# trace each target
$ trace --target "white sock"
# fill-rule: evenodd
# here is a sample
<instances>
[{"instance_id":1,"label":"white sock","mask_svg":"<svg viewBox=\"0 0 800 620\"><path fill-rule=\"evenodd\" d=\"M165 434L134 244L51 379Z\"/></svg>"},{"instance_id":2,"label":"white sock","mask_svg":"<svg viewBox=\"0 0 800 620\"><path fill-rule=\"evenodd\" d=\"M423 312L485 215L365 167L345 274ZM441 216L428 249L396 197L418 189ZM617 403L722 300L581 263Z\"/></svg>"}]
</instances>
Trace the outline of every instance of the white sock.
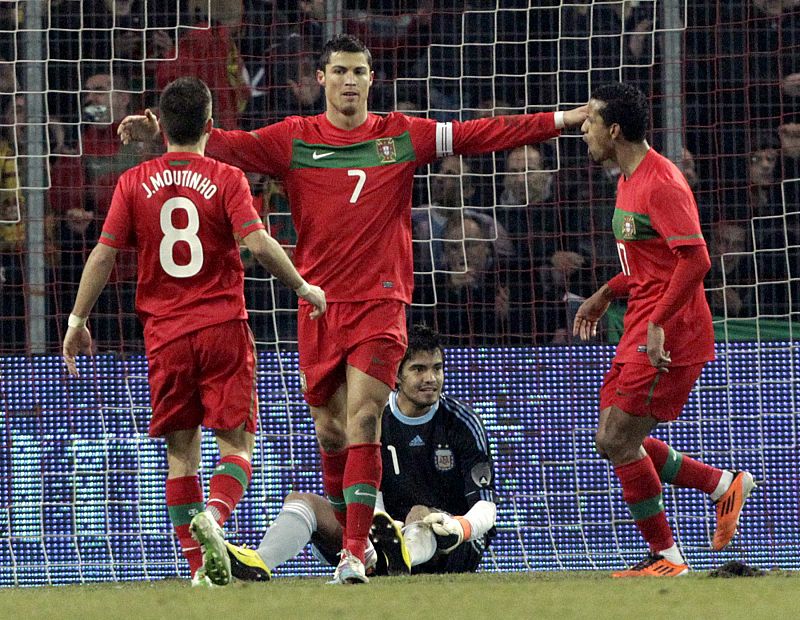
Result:
<instances>
[{"instance_id":1,"label":"white sock","mask_svg":"<svg viewBox=\"0 0 800 620\"><path fill-rule=\"evenodd\" d=\"M368 567L372 559L376 556L376 552L371 540L368 537L367 542L367 546L365 550L365 556L364 567Z\"/></svg>"},{"instance_id":2,"label":"white sock","mask_svg":"<svg viewBox=\"0 0 800 620\"><path fill-rule=\"evenodd\" d=\"M665 559L674 564L685 564L685 561L676 544L673 544L669 549L662 550L657 553L665 558Z\"/></svg>"},{"instance_id":3,"label":"white sock","mask_svg":"<svg viewBox=\"0 0 800 620\"><path fill-rule=\"evenodd\" d=\"M317 528L316 517L313 510L306 502L299 500L292 500L284 503L283 508L266 532L257 550L260 557L271 571L288 560L296 556L306 545Z\"/></svg>"},{"instance_id":4,"label":"white sock","mask_svg":"<svg viewBox=\"0 0 800 620\"><path fill-rule=\"evenodd\" d=\"M430 526L422 522L415 522L403 527L402 530L411 561L411 566L416 566L424 563L430 560L436 552L437 547L435 537Z\"/></svg>"},{"instance_id":5,"label":"white sock","mask_svg":"<svg viewBox=\"0 0 800 620\"><path fill-rule=\"evenodd\" d=\"M219 510L216 506L212 505L207 505L205 510L212 515L213 519L219 524L221 517Z\"/></svg>"},{"instance_id":6,"label":"white sock","mask_svg":"<svg viewBox=\"0 0 800 620\"><path fill-rule=\"evenodd\" d=\"M724 469L721 477L716 488L710 497L712 501L716 502L728 489L734 477L733 472Z\"/></svg>"}]
</instances>

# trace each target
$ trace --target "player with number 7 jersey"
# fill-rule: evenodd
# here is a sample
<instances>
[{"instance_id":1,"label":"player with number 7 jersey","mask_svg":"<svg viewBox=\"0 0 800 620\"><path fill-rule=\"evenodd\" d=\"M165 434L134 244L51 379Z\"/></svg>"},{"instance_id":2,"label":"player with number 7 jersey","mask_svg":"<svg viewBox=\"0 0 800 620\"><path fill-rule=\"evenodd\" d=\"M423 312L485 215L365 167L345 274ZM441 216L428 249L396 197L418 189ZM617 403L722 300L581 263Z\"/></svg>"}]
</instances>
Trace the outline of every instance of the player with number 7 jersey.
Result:
<instances>
[{"instance_id":1,"label":"player with number 7 jersey","mask_svg":"<svg viewBox=\"0 0 800 620\"><path fill-rule=\"evenodd\" d=\"M343 529L342 561L333 578L336 583L365 583L364 555L374 505L369 501L380 482L380 415L392 387L407 344L405 310L412 298L413 280L411 205L415 169L447 155L488 153L558 137L562 128L580 124L586 116L585 106L565 111L448 122L406 116L397 112L382 117L368 112L368 94L374 78L371 54L361 41L343 34L327 42L321 54L316 75L326 94L326 113L310 117L291 117L252 132L213 130L208 145L209 155L245 170L281 178L285 185L298 238L293 257L300 273L324 287L330 306L323 320L312 324L301 310L298 320L298 343L302 390L313 416L322 458L323 485ZM124 142L155 131L158 125L153 114L124 119L118 130Z\"/></svg>"}]
</instances>

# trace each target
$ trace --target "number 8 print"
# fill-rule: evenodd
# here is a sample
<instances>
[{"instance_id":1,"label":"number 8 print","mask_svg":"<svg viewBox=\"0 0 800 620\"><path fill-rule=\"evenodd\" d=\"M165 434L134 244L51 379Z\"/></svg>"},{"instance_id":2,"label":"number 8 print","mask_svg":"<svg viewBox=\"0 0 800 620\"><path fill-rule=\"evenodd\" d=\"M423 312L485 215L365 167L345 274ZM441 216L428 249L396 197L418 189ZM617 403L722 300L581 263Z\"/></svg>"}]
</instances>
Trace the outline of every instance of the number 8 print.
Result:
<instances>
[{"instance_id":1,"label":"number 8 print","mask_svg":"<svg viewBox=\"0 0 800 620\"><path fill-rule=\"evenodd\" d=\"M162 206L160 213L160 221L161 229L164 234L159 249L159 255L161 266L167 274L176 278L187 278L196 275L203 266L204 259L203 248L197 233L199 229L199 217L196 205L186 197L173 197L166 201ZM190 251L190 259L186 265L179 265L174 262L173 251L175 244L181 240L188 244ZM172 214L177 209L185 210L188 222L186 228L174 228L172 221Z\"/></svg>"}]
</instances>

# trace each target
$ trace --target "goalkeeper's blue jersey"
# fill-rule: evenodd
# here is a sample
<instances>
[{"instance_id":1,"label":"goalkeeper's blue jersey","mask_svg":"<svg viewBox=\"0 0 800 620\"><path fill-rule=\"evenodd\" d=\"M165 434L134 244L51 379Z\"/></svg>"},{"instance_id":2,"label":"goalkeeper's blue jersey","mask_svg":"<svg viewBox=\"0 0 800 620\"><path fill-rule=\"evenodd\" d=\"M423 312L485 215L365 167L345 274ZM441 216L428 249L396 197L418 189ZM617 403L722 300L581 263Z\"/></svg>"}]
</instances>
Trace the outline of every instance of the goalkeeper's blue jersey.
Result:
<instances>
[{"instance_id":1,"label":"goalkeeper's blue jersey","mask_svg":"<svg viewBox=\"0 0 800 620\"><path fill-rule=\"evenodd\" d=\"M396 393L392 393L382 416L381 451L383 468L381 489L387 511L395 520L403 520L414 505L423 505L456 515L464 515L478 500L495 501L494 467L485 430L480 417L469 407L444 393L425 415L415 418L406 416L397 408Z\"/></svg>"}]
</instances>

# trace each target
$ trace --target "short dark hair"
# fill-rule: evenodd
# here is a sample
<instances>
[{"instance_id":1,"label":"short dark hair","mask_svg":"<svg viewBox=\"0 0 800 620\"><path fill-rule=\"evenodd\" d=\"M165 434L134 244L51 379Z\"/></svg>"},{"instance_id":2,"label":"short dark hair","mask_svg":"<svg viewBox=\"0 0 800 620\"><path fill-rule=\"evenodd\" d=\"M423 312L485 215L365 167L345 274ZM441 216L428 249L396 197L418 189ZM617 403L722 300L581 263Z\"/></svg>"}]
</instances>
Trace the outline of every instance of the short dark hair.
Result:
<instances>
[{"instance_id":1,"label":"short dark hair","mask_svg":"<svg viewBox=\"0 0 800 620\"><path fill-rule=\"evenodd\" d=\"M330 57L334 52L363 53L366 58L368 67L372 68L372 56L368 48L357 38L347 34L340 34L329 40L324 46L318 61L318 69L324 72L326 66L330 61Z\"/></svg>"},{"instance_id":2,"label":"short dark hair","mask_svg":"<svg viewBox=\"0 0 800 620\"><path fill-rule=\"evenodd\" d=\"M640 142L644 140L646 131L649 126L649 103L645 94L635 86L621 83L609 83L599 87L592 93L591 98L605 103L606 105L598 111L606 125L618 124L625 139L631 142Z\"/></svg>"},{"instance_id":3,"label":"short dark hair","mask_svg":"<svg viewBox=\"0 0 800 620\"><path fill-rule=\"evenodd\" d=\"M444 361L444 353L439 334L425 324L415 324L408 330L408 346L398 368L398 375L401 374L404 366L411 357L421 352L440 352Z\"/></svg>"},{"instance_id":4,"label":"short dark hair","mask_svg":"<svg viewBox=\"0 0 800 620\"><path fill-rule=\"evenodd\" d=\"M168 140L171 144L184 145L193 144L199 141L202 136L206 122L211 116L212 99L210 91L204 82L195 77L185 76L177 79L167 85L161 95L159 103L160 121Z\"/></svg>"}]
</instances>

